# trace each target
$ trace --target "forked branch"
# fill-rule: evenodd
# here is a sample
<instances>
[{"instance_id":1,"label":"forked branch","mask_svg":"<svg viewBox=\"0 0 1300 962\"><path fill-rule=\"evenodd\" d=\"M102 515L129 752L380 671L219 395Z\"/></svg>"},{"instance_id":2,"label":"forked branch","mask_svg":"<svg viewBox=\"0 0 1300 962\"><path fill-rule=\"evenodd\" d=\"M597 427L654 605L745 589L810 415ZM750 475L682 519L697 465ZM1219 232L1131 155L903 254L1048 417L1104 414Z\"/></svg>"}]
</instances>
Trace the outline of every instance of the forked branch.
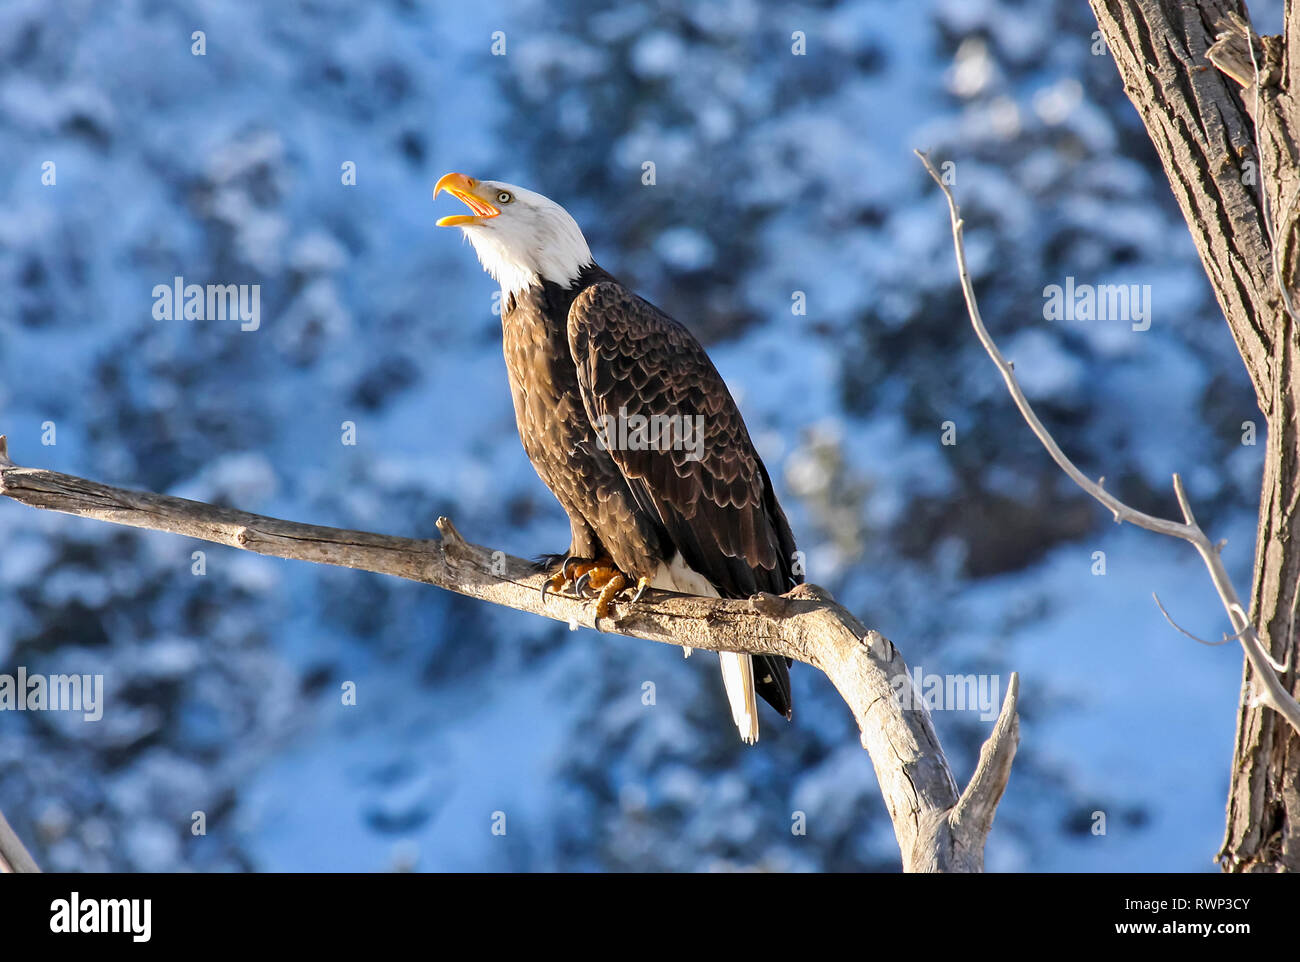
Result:
<instances>
[{"instance_id":1,"label":"forked branch","mask_svg":"<svg viewBox=\"0 0 1300 962\"><path fill-rule=\"evenodd\" d=\"M691 648L788 656L825 672L852 711L872 761L902 854L905 871L981 871L985 841L1016 750L1018 680L1014 673L1001 712L970 788L960 797L921 694L914 691L904 659L892 643L864 625L820 588L806 584L783 596L759 595L747 600L723 600L650 591L634 606L616 604L614 619L602 619L600 630ZM0 494L27 505L94 519L177 534L276 557L336 565L400 577L577 626L596 627L592 603L539 591L545 575L529 562L467 542L447 518L439 518L440 540L419 540L290 522L170 496L127 490L52 471L15 466L10 462L4 437L0 435Z\"/></svg>"}]
</instances>

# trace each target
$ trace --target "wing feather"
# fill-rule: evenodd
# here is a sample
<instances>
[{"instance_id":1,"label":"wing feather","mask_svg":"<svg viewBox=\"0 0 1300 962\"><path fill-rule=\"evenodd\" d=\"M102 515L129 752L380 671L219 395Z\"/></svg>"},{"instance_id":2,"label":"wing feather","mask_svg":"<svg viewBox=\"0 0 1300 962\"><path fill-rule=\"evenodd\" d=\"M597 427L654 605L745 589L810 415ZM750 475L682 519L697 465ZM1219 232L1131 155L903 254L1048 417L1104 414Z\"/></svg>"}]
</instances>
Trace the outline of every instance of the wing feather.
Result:
<instances>
[{"instance_id":1,"label":"wing feather","mask_svg":"<svg viewBox=\"0 0 1300 962\"><path fill-rule=\"evenodd\" d=\"M795 573L795 540L731 393L700 344L685 328L617 283L606 281L589 286L572 303L568 316L568 336L586 416L597 430L604 424L612 441L621 437L619 421L631 430L639 417L650 423L652 440L654 418L674 426L673 444L610 444L609 454L625 478L637 506L661 524L671 542L690 568L707 578L723 597L748 597L760 591L783 593L803 579ZM753 683L759 694L788 718L792 708L787 659L756 655ZM697 433L684 434L687 425Z\"/></svg>"},{"instance_id":2,"label":"wing feather","mask_svg":"<svg viewBox=\"0 0 1300 962\"><path fill-rule=\"evenodd\" d=\"M593 425L617 425L621 418L631 430L639 417L703 430L700 438L673 434L674 445L611 445L610 455L624 475L638 504L658 519L689 565L715 583L723 596L746 597L762 590L782 594L801 579L794 574L794 539L736 405L720 375L697 340L681 325L616 282L605 281L588 287L574 301L568 315L568 335L586 412Z\"/></svg>"}]
</instances>

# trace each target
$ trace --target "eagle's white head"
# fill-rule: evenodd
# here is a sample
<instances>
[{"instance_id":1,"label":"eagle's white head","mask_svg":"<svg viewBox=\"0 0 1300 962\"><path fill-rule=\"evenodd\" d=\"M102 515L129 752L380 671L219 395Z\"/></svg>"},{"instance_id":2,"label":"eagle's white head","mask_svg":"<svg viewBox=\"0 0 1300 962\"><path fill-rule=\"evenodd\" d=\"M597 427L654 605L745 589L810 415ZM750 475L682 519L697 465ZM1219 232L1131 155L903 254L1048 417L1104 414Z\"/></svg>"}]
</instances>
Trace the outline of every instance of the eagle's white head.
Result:
<instances>
[{"instance_id":1,"label":"eagle's white head","mask_svg":"<svg viewBox=\"0 0 1300 962\"><path fill-rule=\"evenodd\" d=\"M447 216L437 220L437 226L458 226L473 245L484 268L500 284L504 295L516 294L544 280L567 286L578 277L582 269L593 263L592 255L580 229L570 214L553 201L535 192L502 182L477 180L460 173L448 173L435 186L434 197L445 190L466 204L474 213Z\"/></svg>"}]
</instances>

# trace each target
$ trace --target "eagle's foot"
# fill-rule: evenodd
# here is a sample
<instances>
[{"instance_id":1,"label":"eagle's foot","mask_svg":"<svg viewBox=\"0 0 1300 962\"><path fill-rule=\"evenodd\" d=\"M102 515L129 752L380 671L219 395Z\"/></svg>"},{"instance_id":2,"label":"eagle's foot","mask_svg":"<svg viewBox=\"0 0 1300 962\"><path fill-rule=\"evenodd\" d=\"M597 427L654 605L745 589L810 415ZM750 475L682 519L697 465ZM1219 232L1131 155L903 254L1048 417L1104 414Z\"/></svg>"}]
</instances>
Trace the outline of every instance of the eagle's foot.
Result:
<instances>
[{"instance_id":1,"label":"eagle's foot","mask_svg":"<svg viewBox=\"0 0 1300 962\"><path fill-rule=\"evenodd\" d=\"M558 594L573 581L574 575L570 573L570 566L581 564L569 556L565 556L558 570L549 577L543 580L541 588L542 603L544 603L548 591Z\"/></svg>"},{"instance_id":2,"label":"eagle's foot","mask_svg":"<svg viewBox=\"0 0 1300 962\"><path fill-rule=\"evenodd\" d=\"M542 583L543 599L548 591L560 594L571 588L573 595L581 599L596 599L595 620L598 624L601 619L610 618L612 602L629 584L629 577L619 570L610 558L603 558L597 561L579 561L568 557L557 571ZM628 603L635 604L651 585L648 577L639 577L635 583L633 596Z\"/></svg>"},{"instance_id":3,"label":"eagle's foot","mask_svg":"<svg viewBox=\"0 0 1300 962\"><path fill-rule=\"evenodd\" d=\"M596 616L595 621L598 627L601 618L609 617L610 611L610 604L619 593L628 587L627 576L617 571L614 576L608 580L600 591L596 605ZM627 604L632 605L638 602L650 585L650 579L642 575L631 589L634 594Z\"/></svg>"},{"instance_id":4,"label":"eagle's foot","mask_svg":"<svg viewBox=\"0 0 1300 962\"><path fill-rule=\"evenodd\" d=\"M580 597L586 598L599 597L607 586L616 579L622 579L622 583L626 585L626 578L610 559L606 559L599 562L582 566L574 585L575 590Z\"/></svg>"},{"instance_id":5,"label":"eagle's foot","mask_svg":"<svg viewBox=\"0 0 1300 962\"><path fill-rule=\"evenodd\" d=\"M601 619L609 617L611 604L615 596L627 586L627 578L610 559L605 558L593 563L581 563L573 566L572 573L576 578L573 582L574 592L581 598L596 598L595 621L597 628Z\"/></svg>"},{"instance_id":6,"label":"eagle's foot","mask_svg":"<svg viewBox=\"0 0 1300 962\"><path fill-rule=\"evenodd\" d=\"M572 589L572 595L580 599L594 597L608 580L608 576L598 576L599 571L617 571L611 560L607 558L596 561L584 560L567 557L553 575L543 581L541 591L544 602L547 591L562 595L568 589Z\"/></svg>"}]
</instances>

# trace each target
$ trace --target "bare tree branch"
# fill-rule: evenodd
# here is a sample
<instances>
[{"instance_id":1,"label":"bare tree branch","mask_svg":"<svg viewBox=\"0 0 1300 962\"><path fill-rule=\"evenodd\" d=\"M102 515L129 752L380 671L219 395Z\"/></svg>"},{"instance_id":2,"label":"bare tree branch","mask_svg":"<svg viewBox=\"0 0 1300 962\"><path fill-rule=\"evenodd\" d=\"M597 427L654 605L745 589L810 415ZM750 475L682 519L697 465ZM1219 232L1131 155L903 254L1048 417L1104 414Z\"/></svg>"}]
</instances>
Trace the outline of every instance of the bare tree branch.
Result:
<instances>
[{"instance_id":1,"label":"bare tree branch","mask_svg":"<svg viewBox=\"0 0 1300 962\"><path fill-rule=\"evenodd\" d=\"M1236 593L1216 547L1197 524L1179 474L1173 474L1174 490L1185 519L1182 523L1156 517L1132 508L1083 474L1062 451L1035 413L1017 381L1011 364L1007 362L988 333L981 316L967 267L960 210L950 189L925 153L914 151L943 193L948 203L957 265L970 320L981 343L998 368L1016 405L1032 430L1061 469L1082 489L1109 509L1117 523L1126 521L1151 531L1184 540L1194 547L1204 562L1241 644L1263 687L1258 696L1261 702L1281 714L1300 733L1300 706L1277 678L1272 662Z\"/></svg>"},{"instance_id":2,"label":"bare tree branch","mask_svg":"<svg viewBox=\"0 0 1300 962\"><path fill-rule=\"evenodd\" d=\"M1240 633L1230 636L1225 632L1222 638L1217 642L1203 639L1185 629L1175 621L1160 600L1157 593L1152 592L1152 597L1161 613L1169 624L1183 635L1196 642L1208 647L1217 647L1239 639Z\"/></svg>"},{"instance_id":3,"label":"bare tree branch","mask_svg":"<svg viewBox=\"0 0 1300 962\"><path fill-rule=\"evenodd\" d=\"M1003 706L992 734L982 747L976 770L971 780L948 819L949 828L957 839L972 835L976 837L986 836L991 828L995 812L1007 783L1019 740L1019 719L1014 709L1019 693L1019 676L1013 672Z\"/></svg>"},{"instance_id":4,"label":"bare tree branch","mask_svg":"<svg viewBox=\"0 0 1300 962\"><path fill-rule=\"evenodd\" d=\"M39 867L0 811L0 873L40 873Z\"/></svg>"},{"instance_id":5,"label":"bare tree branch","mask_svg":"<svg viewBox=\"0 0 1300 962\"><path fill-rule=\"evenodd\" d=\"M994 811L1008 780L1016 746L1018 681L1014 675L992 738L982 754L977 787L954 820L960 796L921 695L915 692L903 656L889 640L869 629L816 585L801 585L785 596L763 594L747 600L723 600L650 591L634 606L616 603L615 618L602 620L599 629L689 648L788 656L825 672L851 709L876 773L907 871L980 871ZM467 542L446 517L438 520L441 540L419 540L290 522L170 496L125 490L57 472L14 466L0 434L0 494L27 505L130 526L174 533L275 557L336 565L396 576L577 626L596 627L592 602L540 592L545 575L527 561Z\"/></svg>"}]
</instances>

